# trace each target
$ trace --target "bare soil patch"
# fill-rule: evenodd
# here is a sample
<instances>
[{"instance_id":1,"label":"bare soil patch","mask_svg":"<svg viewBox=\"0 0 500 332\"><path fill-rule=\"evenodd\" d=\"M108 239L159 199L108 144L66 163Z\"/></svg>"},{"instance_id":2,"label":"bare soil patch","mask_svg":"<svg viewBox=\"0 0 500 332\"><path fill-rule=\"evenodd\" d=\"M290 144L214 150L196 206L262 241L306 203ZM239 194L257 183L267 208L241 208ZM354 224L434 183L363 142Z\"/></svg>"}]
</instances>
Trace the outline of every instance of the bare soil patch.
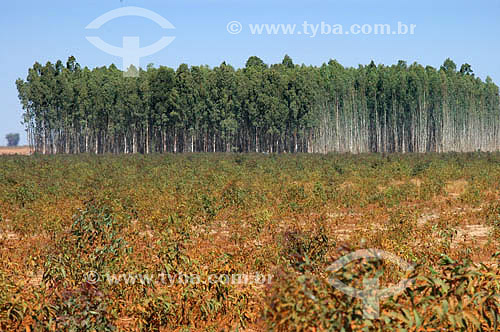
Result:
<instances>
[{"instance_id":1,"label":"bare soil patch","mask_svg":"<svg viewBox=\"0 0 500 332\"><path fill-rule=\"evenodd\" d=\"M461 180L452 181L447 183L445 187L445 190L450 196L455 197L459 196L464 193L467 187L468 183L466 180L461 179Z\"/></svg>"},{"instance_id":2,"label":"bare soil patch","mask_svg":"<svg viewBox=\"0 0 500 332\"><path fill-rule=\"evenodd\" d=\"M457 229L457 233L454 239L452 246L456 247L459 243L465 243L471 245L475 245L480 247L485 245L488 240L489 235L492 231L492 227L483 225L465 225Z\"/></svg>"},{"instance_id":3,"label":"bare soil patch","mask_svg":"<svg viewBox=\"0 0 500 332\"><path fill-rule=\"evenodd\" d=\"M18 234L13 232L8 231L2 232L0 230L0 240L18 240L20 238Z\"/></svg>"},{"instance_id":4,"label":"bare soil patch","mask_svg":"<svg viewBox=\"0 0 500 332\"><path fill-rule=\"evenodd\" d=\"M30 155L31 153L30 148L27 146L23 146L21 147L0 147L0 155Z\"/></svg>"},{"instance_id":5,"label":"bare soil patch","mask_svg":"<svg viewBox=\"0 0 500 332\"><path fill-rule=\"evenodd\" d=\"M435 220L439 218L439 214L433 213L427 213L429 214L424 214L419 217L417 221L418 226L422 226L426 224L430 221Z\"/></svg>"}]
</instances>

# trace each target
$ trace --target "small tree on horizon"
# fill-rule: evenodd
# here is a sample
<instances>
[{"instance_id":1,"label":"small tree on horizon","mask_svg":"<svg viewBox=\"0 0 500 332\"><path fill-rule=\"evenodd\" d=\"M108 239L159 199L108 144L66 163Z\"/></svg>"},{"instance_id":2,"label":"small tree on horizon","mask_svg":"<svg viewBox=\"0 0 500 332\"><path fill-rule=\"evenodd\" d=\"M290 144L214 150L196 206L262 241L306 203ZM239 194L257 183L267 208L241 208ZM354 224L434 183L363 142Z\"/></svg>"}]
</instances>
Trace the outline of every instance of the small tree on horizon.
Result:
<instances>
[{"instance_id":1,"label":"small tree on horizon","mask_svg":"<svg viewBox=\"0 0 500 332\"><path fill-rule=\"evenodd\" d=\"M12 147L18 146L20 139L20 135L17 133L11 133L6 135L7 145L7 146Z\"/></svg>"}]
</instances>

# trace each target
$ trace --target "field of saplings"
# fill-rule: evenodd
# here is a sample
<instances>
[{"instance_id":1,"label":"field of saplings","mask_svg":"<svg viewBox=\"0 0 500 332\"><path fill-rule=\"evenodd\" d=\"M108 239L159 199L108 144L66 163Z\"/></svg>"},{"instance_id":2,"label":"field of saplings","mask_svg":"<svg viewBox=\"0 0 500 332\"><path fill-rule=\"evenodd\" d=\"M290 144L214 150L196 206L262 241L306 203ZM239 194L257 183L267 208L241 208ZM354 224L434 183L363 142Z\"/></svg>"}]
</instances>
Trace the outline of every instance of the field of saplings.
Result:
<instances>
[{"instance_id":1,"label":"field of saplings","mask_svg":"<svg viewBox=\"0 0 500 332\"><path fill-rule=\"evenodd\" d=\"M420 331L500 331L500 153L477 153L459 154L324 154L208 154L156 155L0 156L0 331ZM402 282L406 281L399 292L380 292ZM380 257L349 254L383 252Z\"/></svg>"}]
</instances>

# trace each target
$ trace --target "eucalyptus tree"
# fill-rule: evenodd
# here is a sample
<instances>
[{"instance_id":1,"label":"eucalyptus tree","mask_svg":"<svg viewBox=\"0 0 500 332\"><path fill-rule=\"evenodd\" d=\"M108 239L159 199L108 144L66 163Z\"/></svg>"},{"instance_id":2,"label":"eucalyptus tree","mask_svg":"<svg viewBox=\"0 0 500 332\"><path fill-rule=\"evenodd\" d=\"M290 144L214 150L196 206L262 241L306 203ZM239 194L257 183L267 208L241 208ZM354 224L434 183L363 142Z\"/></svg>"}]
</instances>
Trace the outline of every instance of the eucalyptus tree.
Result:
<instances>
[{"instance_id":1,"label":"eucalyptus tree","mask_svg":"<svg viewBox=\"0 0 500 332\"><path fill-rule=\"evenodd\" d=\"M372 63L354 68L345 68L333 59L319 67L295 64L287 54L280 63L269 66L256 56L249 57L244 68L236 69L224 62L217 67L180 65L176 70L166 67L129 68L137 73L138 77L126 77L114 65L91 69L81 67L72 56L65 62L34 64L25 80L16 80L30 147L39 153L127 153L220 151L271 152L401 152L497 150L500 145L499 89L488 76L485 82L476 76L468 63L458 66L448 58L439 69L414 63L409 66L404 60L390 66Z\"/></svg>"}]
</instances>

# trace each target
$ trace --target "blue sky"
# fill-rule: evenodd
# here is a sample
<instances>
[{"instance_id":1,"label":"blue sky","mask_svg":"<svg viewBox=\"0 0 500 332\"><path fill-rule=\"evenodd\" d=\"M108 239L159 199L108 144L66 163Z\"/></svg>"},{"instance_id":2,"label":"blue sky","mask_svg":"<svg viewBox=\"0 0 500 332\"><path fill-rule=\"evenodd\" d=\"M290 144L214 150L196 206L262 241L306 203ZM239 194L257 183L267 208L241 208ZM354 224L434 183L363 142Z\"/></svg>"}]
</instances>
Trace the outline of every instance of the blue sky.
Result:
<instances>
[{"instance_id":1,"label":"blue sky","mask_svg":"<svg viewBox=\"0 0 500 332\"><path fill-rule=\"evenodd\" d=\"M111 45L121 46L123 36L139 36L143 47L152 44L165 35L176 36L175 41L162 51L141 59L141 67L150 63L175 67L182 63L193 65L205 64L213 66L225 61L236 67L242 67L250 55L257 55L268 63L278 62L288 53L296 63L319 65L333 58L345 66L355 66L369 63L372 59L377 63L392 64L401 59L411 63L416 61L424 65L440 66L448 56L459 65L466 62L472 65L474 72L484 80L488 74L496 83L500 84L500 19L500 1L426 0L419 1L327 0L289 1L273 0L230 1L192 0L88 0L5 1L0 5L0 43L2 47L0 54L0 146L5 144L5 134L18 131L22 136L22 144L27 142L21 121L22 109L18 101L15 79L26 77L28 68L36 61L43 63L60 59L64 61L73 54L82 66L95 67L115 63L121 68L121 58L105 54L86 40L86 36L98 36ZM414 35L319 35L314 38L304 35L251 35L248 24L301 24L305 21L315 24L342 24L344 28L354 24L371 24L382 23L396 26L398 21L417 25ZM125 6L137 6L151 10L166 18L175 26L176 30L162 30L156 23L140 17L122 17L109 22L95 32L84 29L94 19L111 10ZM240 21L244 30L238 35L229 34L226 28L229 21Z\"/></svg>"}]
</instances>

